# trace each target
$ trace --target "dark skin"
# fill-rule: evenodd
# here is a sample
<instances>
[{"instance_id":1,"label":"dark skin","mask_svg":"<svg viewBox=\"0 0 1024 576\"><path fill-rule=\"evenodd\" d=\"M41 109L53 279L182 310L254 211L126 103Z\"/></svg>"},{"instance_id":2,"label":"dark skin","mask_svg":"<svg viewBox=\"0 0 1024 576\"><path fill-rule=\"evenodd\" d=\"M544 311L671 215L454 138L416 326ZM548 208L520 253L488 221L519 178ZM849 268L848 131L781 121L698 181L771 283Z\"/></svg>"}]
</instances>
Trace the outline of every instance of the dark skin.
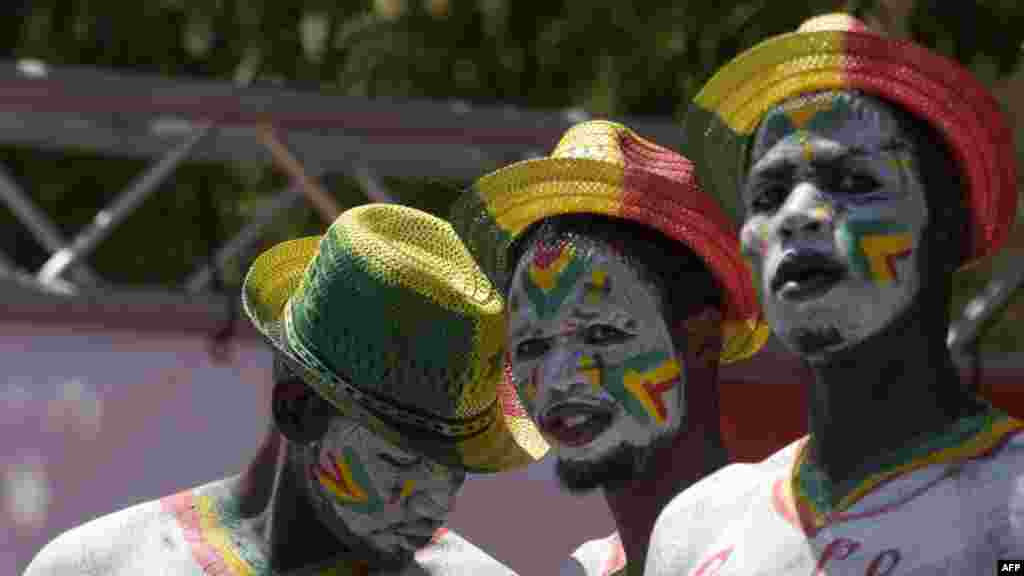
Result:
<instances>
[{"instance_id":1,"label":"dark skin","mask_svg":"<svg viewBox=\"0 0 1024 576\"><path fill-rule=\"evenodd\" d=\"M925 318L935 310L919 302L882 333L854 346L809 363L815 378L809 390L809 427L814 439L811 456L834 483L862 479L879 465L880 455L917 443L950 427L956 420L979 410L976 402L963 394L959 373L945 344L946 330L935 330ZM865 416L869 413L873 424L865 427ZM877 382L872 386L864 386L863 382ZM898 386L887 385L898 381Z\"/></svg>"},{"instance_id":2,"label":"dark skin","mask_svg":"<svg viewBox=\"0 0 1024 576\"><path fill-rule=\"evenodd\" d=\"M913 253L922 283L914 299L881 330L850 346L803 357L815 376L809 390L810 457L834 484L859 482L879 468L886 453L917 444L949 428L958 419L978 413L984 407L966 392L945 341L949 326L951 280L960 260L949 255L961 254L966 213L959 201L962 196L950 156L933 143L942 141L925 126L896 110L925 194L928 217L919 248ZM784 194L762 210L777 210L801 186L818 185L841 206L846 192L829 182L858 182L859 173L856 164L844 162L813 138L809 146L753 163L744 192L749 210L757 210L756 191L773 181ZM849 194L861 192L854 186ZM823 183L821 174L830 175Z\"/></svg>"},{"instance_id":3,"label":"dark skin","mask_svg":"<svg viewBox=\"0 0 1024 576\"><path fill-rule=\"evenodd\" d=\"M274 421L256 455L245 471L228 484L228 490L237 500L243 518L256 519L262 517L262 529L268 543L267 558L270 567L278 573L322 564L343 555L350 548L321 523L305 489L300 484L301 472L295 469L295 460L288 453L296 448L286 434L304 442L317 439L326 431L325 416L329 409L309 388L299 381L276 382L273 395Z\"/></svg>"},{"instance_id":4,"label":"dark skin","mask_svg":"<svg viewBox=\"0 0 1024 576\"><path fill-rule=\"evenodd\" d=\"M683 424L671 437L652 443L644 467L598 481L608 505L626 556L628 575L642 575L652 530L659 514L672 498L699 480L727 464L728 456L721 440L718 397L718 366L721 349L721 317L717 302L720 289L714 285L702 263L691 253L667 241L651 230L631 223L608 221L589 215L571 215L541 224L550 228L527 233L512 255L514 261L522 261L529 247L542 240L549 245L555 245L568 234L580 234L599 247L609 247L629 260L634 259L643 271L643 281L650 282L658 295L660 315L667 322L672 344L685 371L686 392L682 397L685 404ZM690 290L671 292L669 287L685 284ZM670 270L651 268L662 262L671 262ZM514 295L509 283L504 291L510 297ZM629 238L629 247L622 240Z\"/></svg>"}]
</instances>

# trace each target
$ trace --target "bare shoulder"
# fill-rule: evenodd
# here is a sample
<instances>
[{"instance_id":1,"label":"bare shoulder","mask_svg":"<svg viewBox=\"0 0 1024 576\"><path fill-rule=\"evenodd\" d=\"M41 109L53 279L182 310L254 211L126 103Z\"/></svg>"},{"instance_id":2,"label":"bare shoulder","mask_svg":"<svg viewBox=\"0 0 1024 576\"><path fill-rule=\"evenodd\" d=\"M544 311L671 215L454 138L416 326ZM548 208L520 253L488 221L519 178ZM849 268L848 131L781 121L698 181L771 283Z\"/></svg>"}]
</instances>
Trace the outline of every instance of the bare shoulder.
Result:
<instances>
[{"instance_id":1,"label":"bare shoulder","mask_svg":"<svg viewBox=\"0 0 1024 576\"><path fill-rule=\"evenodd\" d=\"M706 477L675 497L661 512L652 533L644 574L648 576L675 575L682 573L684 568L691 566L696 559L727 527L731 520L744 513L757 493L773 478L788 471L798 448L805 439L801 438L760 462L751 464L743 463L731 464Z\"/></svg>"},{"instance_id":2,"label":"bare shoulder","mask_svg":"<svg viewBox=\"0 0 1024 576\"><path fill-rule=\"evenodd\" d=\"M130 559L137 556L147 545L150 536L166 532L161 528L171 520L167 515L162 513L159 501L150 501L95 519L61 534L41 549L24 572L24 576L103 576L123 574L130 563Z\"/></svg>"}]
</instances>

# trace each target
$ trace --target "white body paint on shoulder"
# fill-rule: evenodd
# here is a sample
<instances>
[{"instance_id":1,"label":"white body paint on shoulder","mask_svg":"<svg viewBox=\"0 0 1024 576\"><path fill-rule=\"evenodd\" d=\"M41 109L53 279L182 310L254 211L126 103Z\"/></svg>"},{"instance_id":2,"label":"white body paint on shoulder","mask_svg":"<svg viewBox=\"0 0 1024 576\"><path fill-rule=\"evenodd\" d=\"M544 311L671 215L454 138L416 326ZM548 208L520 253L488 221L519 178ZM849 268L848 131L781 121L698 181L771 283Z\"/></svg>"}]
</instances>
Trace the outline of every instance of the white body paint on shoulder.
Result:
<instances>
[{"instance_id":1,"label":"white body paint on shoulder","mask_svg":"<svg viewBox=\"0 0 1024 576\"><path fill-rule=\"evenodd\" d=\"M461 536L450 530L445 530L444 535L435 542L416 552L414 567L407 572L411 574L428 574L432 576L518 576L513 571Z\"/></svg>"},{"instance_id":2,"label":"white body paint on shoulder","mask_svg":"<svg viewBox=\"0 0 1024 576\"><path fill-rule=\"evenodd\" d=\"M773 498L775 484L788 480L797 442L771 458L746 470L733 465L707 478L677 497L662 513L654 529L645 576L727 576L767 574L783 576L825 573L835 576L907 574L952 575L989 573L998 558L1024 557L1024 432L1016 434L994 453L955 464L938 464L915 470L877 487L831 524L813 533L805 533L784 517Z\"/></svg>"},{"instance_id":3,"label":"white body paint on shoulder","mask_svg":"<svg viewBox=\"0 0 1024 576\"><path fill-rule=\"evenodd\" d=\"M766 470L779 467L776 455L759 464L731 464L704 478L676 496L661 512L652 533L644 572L645 576L673 576L686 575L684 567L692 566L703 550L713 542L713 538L727 526L728 520L748 506L751 498L763 479L767 477Z\"/></svg>"},{"instance_id":4,"label":"white body paint on shoulder","mask_svg":"<svg viewBox=\"0 0 1024 576\"><path fill-rule=\"evenodd\" d=\"M52 541L39 552L24 572L24 576L124 576L146 574L198 575L190 548L173 516L163 509L159 499L137 505L96 519L66 532Z\"/></svg>"}]
</instances>

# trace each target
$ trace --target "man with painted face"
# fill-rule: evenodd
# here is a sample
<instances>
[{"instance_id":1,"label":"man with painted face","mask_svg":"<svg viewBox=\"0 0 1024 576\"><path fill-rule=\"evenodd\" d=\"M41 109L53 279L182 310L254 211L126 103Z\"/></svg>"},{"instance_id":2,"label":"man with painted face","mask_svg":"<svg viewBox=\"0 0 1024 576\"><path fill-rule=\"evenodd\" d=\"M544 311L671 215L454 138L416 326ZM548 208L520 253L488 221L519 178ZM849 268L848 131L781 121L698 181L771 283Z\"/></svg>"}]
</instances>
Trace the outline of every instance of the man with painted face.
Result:
<instances>
[{"instance_id":1,"label":"man with painted face","mask_svg":"<svg viewBox=\"0 0 1024 576\"><path fill-rule=\"evenodd\" d=\"M62 535L40 553L25 573L32 576L75 574L108 575L168 574L179 575L509 575L514 573L463 538L441 527L468 472L490 473L525 465L543 456L546 444L523 412L501 368L505 320L502 301L447 223L414 209L391 205L367 205L344 212L323 236L288 241L257 258L244 281L244 304L248 316L274 347L273 429L248 470L238 475L103 517Z\"/></svg>"},{"instance_id":2,"label":"man with painted face","mask_svg":"<svg viewBox=\"0 0 1024 576\"><path fill-rule=\"evenodd\" d=\"M739 253L737 231L713 200L700 191L688 159L643 139L621 125L596 120L570 128L549 158L516 163L479 179L453 209L453 225L496 285L504 286L510 318L508 328L509 369L525 407L557 451L556 474L562 486L574 494L602 488L618 530L611 537L584 543L562 567L562 574L637 574L642 569L650 531L661 507L686 486L727 463L721 439L717 398L718 361L732 362L754 353L767 337L767 327L758 323L758 310L747 267Z\"/></svg>"},{"instance_id":3,"label":"man with painted face","mask_svg":"<svg viewBox=\"0 0 1024 576\"><path fill-rule=\"evenodd\" d=\"M652 537L647 575L851 574L993 574L998 558L1024 558L1024 424L965 391L945 343L949 325L951 281L957 270L997 253L1015 216L1016 180L1012 139L995 101L969 72L915 44L882 38L844 14L810 20L798 32L767 40L729 63L703 88L687 121L688 134L707 134L704 162L724 194L731 192L743 202L742 244L755 269L764 310L774 333L815 373L808 400L810 434L759 464L728 466L674 499L659 519ZM741 181L735 181L737 160L744 161Z\"/></svg>"}]
</instances>

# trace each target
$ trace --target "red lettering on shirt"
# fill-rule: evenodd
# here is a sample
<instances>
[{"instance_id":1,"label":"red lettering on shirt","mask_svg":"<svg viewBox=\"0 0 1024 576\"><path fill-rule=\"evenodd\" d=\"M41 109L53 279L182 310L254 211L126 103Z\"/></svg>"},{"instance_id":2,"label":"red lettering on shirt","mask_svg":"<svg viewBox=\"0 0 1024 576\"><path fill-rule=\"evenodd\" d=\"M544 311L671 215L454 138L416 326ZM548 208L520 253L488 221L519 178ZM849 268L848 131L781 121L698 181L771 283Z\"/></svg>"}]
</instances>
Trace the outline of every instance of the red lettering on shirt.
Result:
<instances>
[{"instance_id":1,"label":"red lettering on shirt","mask_svg":"<svg viewBox=\"0 0 1024 576\"><path fill-rule=\"evenodd\" d=\"M690 576L717 576L721 568L725 563L733 551L732 546L720 551L704 560L696 570Z\"/></svg>"},{"instance_id":2,"label":"red lettering on shirt","mask_svg":"<svg viewBox=\"0 0 1024 576\"><path fill-rule=\"evenodd\" d=\"M845 538L839 538L827 544L818 562L815 572L815 576L828 576L824 569L827 563L834 559L843 560L847 558L855 552L861 547L861 543Z\"/></svg>"}]
</instances>

